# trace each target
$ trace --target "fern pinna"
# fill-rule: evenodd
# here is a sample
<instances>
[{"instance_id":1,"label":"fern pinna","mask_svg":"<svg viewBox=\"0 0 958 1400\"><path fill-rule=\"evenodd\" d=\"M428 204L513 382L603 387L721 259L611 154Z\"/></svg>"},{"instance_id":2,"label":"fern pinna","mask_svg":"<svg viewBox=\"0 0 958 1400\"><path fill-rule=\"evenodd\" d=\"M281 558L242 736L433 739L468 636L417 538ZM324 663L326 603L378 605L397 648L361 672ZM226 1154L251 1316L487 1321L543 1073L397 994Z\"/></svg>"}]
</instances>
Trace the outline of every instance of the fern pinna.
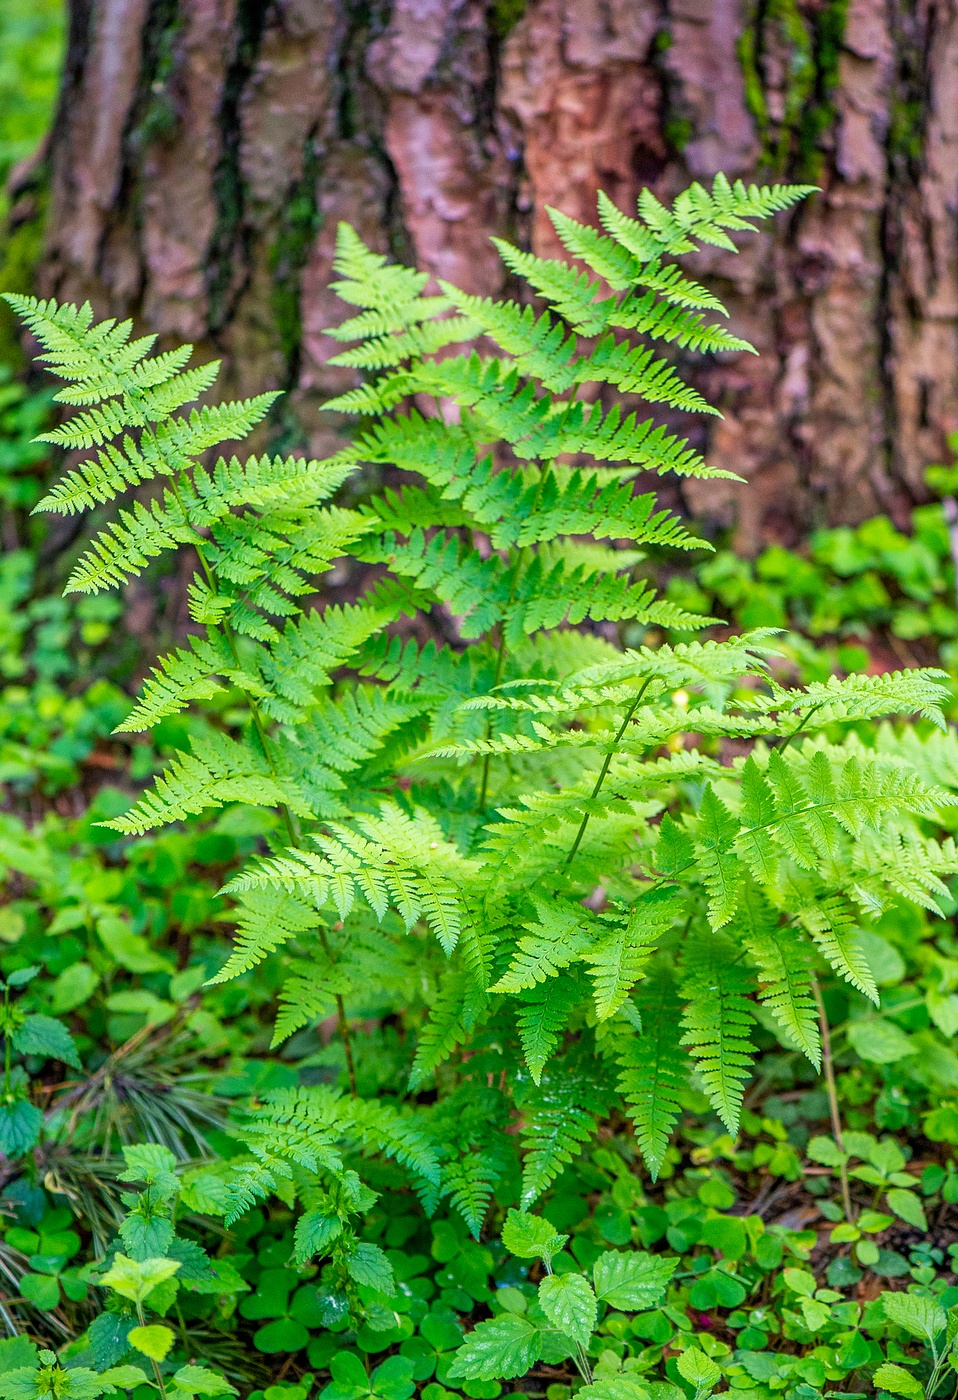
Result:
<instances>
[{"instance_id":1,"label":"fern pinna","mask_svg":"<svg viewBox=\"0 0 958 1400\"><path fill-rule=\"evenodd\" d=\"M245 437L273 397L179 412L214 382L215 365L188 370L189 348L158 356L124 324L93 325L90 310L12 297L79 413L49 437L66 448L96 450L49 492L43 510L84 511L152 480L155 490L120 510L77 563L69 587L86 592L123 583L164 550L190 546L199 562L189 598L196 634L158 663L124 729L142 729L227 687L245 697L249 721L237 730L207 725L202 743L176 757L113 829L128 835L231 803L276 811L272 845L232 882L237 935L219 979L242 976L273 955L285 968L274 1044L335 1014L346 1090L285 1090L248 1119L246 1157L232 1159L223 1210L239 1211L270 1191L303 1205L299 1255L333 1255L345 1286L389 1287L388 1269L349 1222L373 1198L355 1168L368 1153L393 1155L430 1210L445 1197L478 1233L491 1202L532 1204L615 1106L627 1114L653 1176L691 1089L703 1091L734 1134L759 1030L819 1063L815 970L830 968L868 999L878 995L858 931L900 898L934 907L956 853L928 835L939 798L922 758L925 740L866 748L854 722L885 714L917 714L940 726L940 673L920 670L789 688L772 666L773 638L761 631L723 641L665 640L709 623L661 599L637 570L644 549L708 547L632 482L639 472L719 476L686 441L631 405L715 412L668 358L668 345L705 352L751 348L702 313L723 311L717 299L674 262L703 243L734 251L733 237L808 193L800 187L746 188L717 177L711 193L695 185L667 208L645 191L633 219L599 196L600 230L551 214L570 261L543 259L500 241L502 260L529 292L529 305L474 297L371 253L347 226L340 229L336 291L354 310L335 331L358 384L327 407L361 418L355 439L329 460L206 458L220 442ZM351 606L305 604L334 560L348 554L377 567L377 582ZM333 503L340 484L360 469L384 469L391 485L346 508ZM442 617L442 645L415 620Z\"/></svg>"}]
</instances>

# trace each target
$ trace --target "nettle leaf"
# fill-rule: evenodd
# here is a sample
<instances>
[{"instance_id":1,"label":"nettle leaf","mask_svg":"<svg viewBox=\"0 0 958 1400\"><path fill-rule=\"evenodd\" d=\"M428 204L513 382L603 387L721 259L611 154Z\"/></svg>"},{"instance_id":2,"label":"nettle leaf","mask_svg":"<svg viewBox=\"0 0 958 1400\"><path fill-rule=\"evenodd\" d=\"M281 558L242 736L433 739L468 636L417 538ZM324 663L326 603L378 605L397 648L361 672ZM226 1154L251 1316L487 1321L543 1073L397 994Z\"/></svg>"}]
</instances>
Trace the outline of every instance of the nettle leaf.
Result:
<instances>
[{"instance_id":1,"label":"nettle leaf","mask_svg":"<svg viewBox=\"0 0 958 1400\"><path fill-rule=\"evenodd\" d=\"M492 1320L481 1322L466 1338L448 1371L450 1379L460 1379L486 1381L501 1379L509 1379L523 1375L535 1364L541 1354L542 1338L540 1330L524 1317L507 1312Z\"/></svg>"},{"instance_id":2,"label":"nettle leaf","mask_svg":"<svg viewBox=\"0 0 958 1400\"><path fill-rule=\"evenodd\" d=\"M76 1068L81 1068L81 1061L71 1034L60 1021L47 1015L29 1015L24 1022L14 1033L12 1038L13 1048L19 1053L58 1059Z\"/></svg>"},{"instance_id":3,"label":"nettle leaf","mask_svg":"<svg viewBox=\"0 0 958 1400\"><path fill-rule=\"evenodd\" d=\"M531 1258L540 1257L548 1261L562 1249L569 1235L557 1233L546 1218L509 1208L502 1232L503 1245L513 1254L521 1258Z\"/></svg>"},{"instance_id":4,"label":"nettle leaf","mask_svg":"<svg viewBox=\"0 0 958 1400\"><path fill-rule=\"evenodd\" d=\"M43 1115L40 1109L25 1099L21 1099L12 1103L0 1104L0 1150L7 1158L17 1158L22 1156L34 1146L38 1140L43 1123Z\"/></svg>"},{"instance_id":5,"label":"nettle leaf","mask_svg":"<svg viewBox=\"0 0 958 1400\"><path fill-rule=\"evenodd\" d=\"M337 1216L332 1216L320 1209L314 1209L304 1213L297 1222L294 1235L294 1254L297 1265L304 1265L315 1256L328 1253L329 1245L342 1234L342 1220Z\"/></svg>"},{"instance_id":6,"label":"nettle leaf","mask_svg":"<svg viewBox=\"0 0 958 1400\"><path fill-rule=\"evenodd\" d=\"M924 1388L916 1377L899 1365L885 1361L874 1372L873 1383L878 1387L895 1395L903 1396L908 1400L925 1400Z\"/></svg>"},{"instance_id":7,"label":"nettle leaf","mask_svg":"<svg viewBox=\"0 0 958 1400\"><path fill-rule=\"evenodd\" d=\"M946 1329L948 1320L945 1312L934 1299L917 1295L894 1292L883 1292L881 1296L882 1310L890 1322L905 1329L915 1337L930 1343Z\"/></svg>"},{"instance_id":8,"label":"nettle leaf","mask_svg":"<svg viewBox=\"0 0 958 1400\"><path fill-rule=\"evenodd\" d=\"M597 1300L592 1288L582 1274L570 1273L548 1275L540 1284L538 1298L540 1305L548 1318L558 1329L571 1337L580 1347L587 1347L596 1323L597 1311Z\"/></svg>"},{"instance_id":9,"label":"nettle leaf","mask_svg":"<svg viewBox=\"0 0 958 1400\"><path fill-rule=\"evenodd\" d=\"M131 1258L139 1261L166 1256L174 1236L174 1226L168 1218L160 1217L146 1218L135 1211L127 1215L119 1228L120 1235Z\"/></svg>"},{"instance_id":10,"label":"nettle leaf","mask_svg":"<svg viewBox=\"0 0 958 1400\"><path fill-rule=\"evenodd\" d=\"M180 1262L164 1258L152 1258L136 1261L118 1252L110 1269L99 1281L102 1286L111 1288L122 1296L134 1302L142 1302L158 1287L175 1275L180 1267Z\"/></svg>"},{"instance_id":11,"label":"nettle leaf","mask_svg":"<svg viewBox=\"0 0 958 1400\"><path fill-rule=\"evenodd\" d=\"M393 1266L382 1249L373 1243L357 1243L345 1257L345 1266L351 1278L357 1283L374 1289L388 1296L394 1296L396 1288Z\"/></svg>"},{"instance_id":12,"label":"nettle leaf","mask_svg":"<svg viewBox=\"0 0 958 1400\"><path fill-rule=\"evenodd\" d=\"M129 1344L153 1360L163 1361L173 1343L175 1335L171 1328L160 1324L153 1324L134 1327L127 1336Z\"/></svg>"},{"instance_id":13,"label":"nettle leaf","mask_svg":"<svg viewBox=\"0 0 958 1400\"><path fill-rule=\"evenodd\" d=\"M711 1391L721 1378L721 1368L698 1347L692 1346L680 1353L676 1363L682 1377L696 1388L696 1396L702 1396Z\"/></svg>"},{"instance_id":14,"label":"nettle leaf","mask_svg":"<svg viewBox=\"0 0 958 1400\"><path fill-rule=\"evenodd\" d=\"M675 1258L668 1258L643 1252L622 1253L608 1250L596 1260L593 1266L593 1280L597 1299L619 1310L639 1311L656 1306L662 1297L679 1261Z\"/></svg>"}]
</instances>

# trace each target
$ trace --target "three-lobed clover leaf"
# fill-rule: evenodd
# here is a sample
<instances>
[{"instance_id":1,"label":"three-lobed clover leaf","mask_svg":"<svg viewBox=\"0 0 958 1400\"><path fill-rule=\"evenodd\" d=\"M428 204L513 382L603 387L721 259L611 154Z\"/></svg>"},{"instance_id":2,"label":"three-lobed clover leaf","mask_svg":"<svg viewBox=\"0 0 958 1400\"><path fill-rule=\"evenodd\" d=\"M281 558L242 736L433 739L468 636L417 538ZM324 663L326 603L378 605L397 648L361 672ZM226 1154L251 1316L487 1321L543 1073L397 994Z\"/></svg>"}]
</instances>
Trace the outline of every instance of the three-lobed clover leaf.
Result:
<instances>
[{"instance_id":1,"label":"three-lobed clover leaf","mask_svg":"<svg viewBox=\"0 0 958 1400\"><path fill-rule=\"evenodd\" d=\"M333 1380L320 1393L320 1400L409 1400L415 1389L413 1377L413 1361L403 1356L392 1356L380 1365L368 1377L361 1361L354 1353L341 1352L332 1357L329 1368Z\"/></svg>"}]
</instances>

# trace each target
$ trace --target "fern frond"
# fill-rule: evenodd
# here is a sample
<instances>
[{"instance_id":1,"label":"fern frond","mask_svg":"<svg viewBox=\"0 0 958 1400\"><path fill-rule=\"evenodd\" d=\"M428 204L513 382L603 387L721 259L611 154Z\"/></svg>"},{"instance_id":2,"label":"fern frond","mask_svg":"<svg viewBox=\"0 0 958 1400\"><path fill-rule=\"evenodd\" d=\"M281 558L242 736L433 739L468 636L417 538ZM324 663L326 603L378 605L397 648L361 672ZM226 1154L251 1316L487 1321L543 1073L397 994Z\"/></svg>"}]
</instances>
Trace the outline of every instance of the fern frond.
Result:
<instances>
[{"instance_id":1,"label":"fern frond","mask_svg":"<svg viewBox=\"0 0 958 1400\"><path fill-rule=\"evenodd\" d=\"M302 935L315 931L320 920L315 908L280 889L268 888L246 892L234 910L236 929L231 955L219 972L209 979L209 985L225 982L250 970L278 948Z\"/></svg>"},{"instance_id":2,"label":"fern frond","mask_svg":"<svg viewBox=\"0 0 958 1400\"><path fill-rule=\"evenodd\" d=\"M181 507L172 494L166 492L163 501L154 498L147 507L136 501L130 511L120 510L118 522L111 522L94 540L72 571L64 589L65 593L94 593L120 585L141 573L151 559L181 544L196 544L200 538L185 518Z\"/></svg>"},{"instance_id":3,"label":"fern frond","mask_svg":"<svg viewBox=\"0 0 958 1400\"><path fill-rule=\"evenodd\" d=\"M641 1018L641 1035L630 1034L622 1045L618 1059L622 1070L617 1083L633 1123L640 1151L654 1181L658 1179L674 1126L680 1111L681 1097L687 1085L688 1072L687 1059L681 1047L681 1006L672 976L660 970L635 994L634 1003Z\"/></svg>"},{"instance_id":4,"label":"fern frond","mask_svg":"<svg viewBox=\"0 0 958 1400\"><path fill-rule=\"evenodd\" d=\"M442 971L437 989L430 1002L429 1017L418 1036L415 1056L410 1074L410 1089L415 1090L425 1083L434 1070L452 1054L456 1046L462 1042L466 1034L463 1024L463 1013L468 977L460 968L454 966Z\"/></svg>"},{"instance_id":5,"label":"fern frond","mask_svg":"<svg viewBox=\"0 0 958 1400\"><path fill-rule=\"evenodd\" d=\"M312 814L292 781L272 773L268 761L251 748L211 729L201 740L193 739L193 754L178 754L136 804L121 816L104 824L126 835L142 835L148 830L233 802L269 808L285 805L303 818Z\"/></svg>"},{"instance_id":6,"label":"fern frond","mask_svg":"<svg viewBox=\"0 0 958 1400\"><path fill-rule=\"evenodd\" d=\"M242 438L263 418L277 395L269 392L246 401L195 410L186 418L168 418L154 430L144 428L137 443L127 435L120 446L106 444L97 454L66 474L37 505L36 510L73 514L112 499L130 487L160 475L172 475L191 465L194 457L230 438Z\"/></svg>"},{"instance_id":7,"label":"fern frond","mask_svg":"<svg viewBox=\"0 0 958 1400\"><path fill-rule=\"evenodd\" d=\"M875 1004L879 1005L879 997L872 972L859 939L853 913L846 900L840 895L832 895L813 903L808 904L799 911L799 917L831 966L843 978Z\"/></svg>"},{"instance_id":8,"label":"fern frond","mask_svg":"<svg viewBox=\"0 0 958 1400\"><path fill-rule=\"evenodd\" d=\"M593 1076L590 1080L561 1061L556 1061L542 1078L540 1085L523 1102L523 1143L525 1147L520 1204L526 1211L595 1134L596 1116L603 1109L603 1085Z\"/></svg>"},{"instance_id":9,"label":"fern frond","mask_svg":"<svg viewBox=\"0 0 958 1400\"><path fill-rule=\"evenodd\" d=\"M731 1134L737 1133L745 1082L751 1076L754 1052L749 1033L753 1019L747 996L750 989L748 974L738 961L735 946L725 937L713 934L688 944L683 966L682 992L687 1002L683 1018L685 1032L681 1042L691 1050L710 1101Z\"/></svg>"},{"instance_id":10,"label":"fern frond","mask_svg":"<svg viewBox=\"0 0 958 1400\"><path fill-rule=\"evenodd\" d=\"M581 988L570 978L561 975L551 979L543 986L534 986L521 992L518 998L517 1023L524 1057L535 1084L539 1086L545 1065L554 1055L569 1025L571 1009L582 1000Z\"/></svg>"},{"instance_id":11,"label":"fern frond","mask_svg":"<svg viewBox=\"0 0 958 1400\"><path fill-rule=\"evenodd\" d=\"M590 920L587 911L558 902L535 901L537 921L522 924L528 933L519 937L511 964L490 991L512 993L532 988L557 974L579 958L589 947L591 940L587 931Z\"/></svg>"},{"instance_id":12,"label":"fern frond","mask_svg":"<svg viewBox=\"0 0 958 1400\"><path fill-rule=\"evenodd\" d=\"M593 982L596 1018L601 1022L617 1013L628 997L654 951L656 942L684 912L686 901L684 893L672 887L653 887L636 901L619 927L584 952L581 959L590 966L590 976Z\"/></svg>"},{"instance_id":13,"label":"fern frond","mask_svg":"<svg viewBox=\"0 0 958 1400\"><path fill-rule=\"evenodd\" d=\"M460 1154L456 1161L447 1164L444 1171L444 1186L455 1209L459 1211L474 1237L478 1240L492 1197L493 1187L501 1174L482 1152Z\"/></svg>"},{"instance_id":14,"label":"fern frond","mask_svg":"<svg viewBox=\"0 0 958 1400\"><path fill-rule=\"evenodd\" d=\"M816 1006L811 988L811 968L807 947L795 928L783 925L755 886L750 884L744 889L732 931L741 938L758 967L761 980L758 996L771 1012L785 1040L803 1053L818 1070L821 1058L821 1047Z\"/></svg>"}]
</instances>

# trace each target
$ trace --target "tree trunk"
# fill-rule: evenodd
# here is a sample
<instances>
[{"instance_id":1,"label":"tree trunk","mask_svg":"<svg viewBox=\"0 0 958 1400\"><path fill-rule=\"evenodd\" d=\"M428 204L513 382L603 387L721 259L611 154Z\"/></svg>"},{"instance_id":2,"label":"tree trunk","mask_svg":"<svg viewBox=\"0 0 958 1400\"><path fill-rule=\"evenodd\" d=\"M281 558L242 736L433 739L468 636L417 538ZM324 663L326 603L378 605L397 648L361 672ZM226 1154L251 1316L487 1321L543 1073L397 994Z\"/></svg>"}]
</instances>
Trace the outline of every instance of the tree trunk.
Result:
<instances>
[{"instance_id":1,"label":"tree trunk","mask_svg":"<svg viewBox=\"0 0 958 1400\"><path fill-rule=\"evenodd\" d=\"M474 0L75 0L61 106L48 150L49 192L40 291L64 299L91 298L99 314L129 315L167 341L190 339L225 359L224 392L245 394L276 385L288 391L271 426L273 446L324 453L336 443L337 424L318 407L353 378L325 363L334 346L323 330L343 314L328 285L337 222L348 219L371 244L479 293L497 294L505 282L488 235L498 232L547 255L558 250L546 206L592 221L600 186L626 211L644 184L664 198L721 170L733 179L811 179L822 192L734 257L710 249L697 265L728 302L733 325L762 352L688 366L726 416L691 429L713 462L748 477L750 490L711 483L686 485L682 504L716 528L735 525L743 549L774 539L790 544L816 524L854 522L881 510L900 520L923 494L922 468L944 456L945 434L958 426L958 0Z\"/></svg>"}]
</instances>

